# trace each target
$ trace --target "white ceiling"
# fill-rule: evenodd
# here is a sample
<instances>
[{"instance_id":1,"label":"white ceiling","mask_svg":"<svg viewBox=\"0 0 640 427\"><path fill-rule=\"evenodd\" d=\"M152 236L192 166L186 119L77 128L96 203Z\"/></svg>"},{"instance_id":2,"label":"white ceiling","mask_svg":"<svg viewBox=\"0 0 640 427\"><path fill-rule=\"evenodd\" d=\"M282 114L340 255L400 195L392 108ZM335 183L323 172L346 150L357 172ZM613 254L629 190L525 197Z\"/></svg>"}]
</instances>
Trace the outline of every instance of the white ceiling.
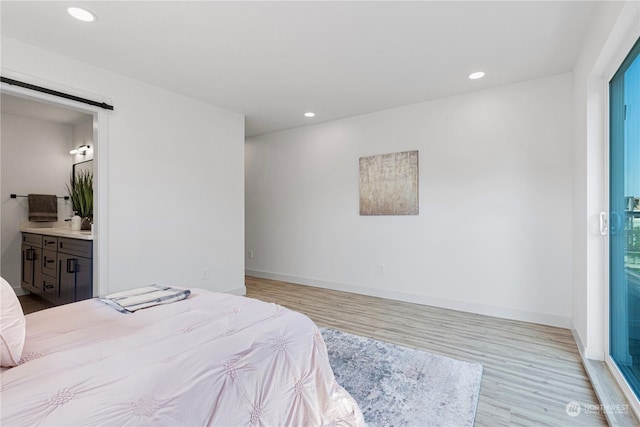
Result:
<instances>
[{"instance_id":1,"label":"white ceiling","mask_svg":"<svg viewBox=\"0 0 640 427\"><path fill-rule=\"evenodd\" d=\"M571 71L596 4L591 1L542 1L526 2L504 1L325 2L95 1L62 2L4 1L0 2L1 34L246 115L246 136L317 123L497 86ZM66 6L83 5L98 16L98 21L90 24L77 21L66 14ZM487 72L485 79L470 81L467 76L478 69ZM307 111L315 111L316 117L310 120L302 115Z\"/></svg>"}]
</instances>

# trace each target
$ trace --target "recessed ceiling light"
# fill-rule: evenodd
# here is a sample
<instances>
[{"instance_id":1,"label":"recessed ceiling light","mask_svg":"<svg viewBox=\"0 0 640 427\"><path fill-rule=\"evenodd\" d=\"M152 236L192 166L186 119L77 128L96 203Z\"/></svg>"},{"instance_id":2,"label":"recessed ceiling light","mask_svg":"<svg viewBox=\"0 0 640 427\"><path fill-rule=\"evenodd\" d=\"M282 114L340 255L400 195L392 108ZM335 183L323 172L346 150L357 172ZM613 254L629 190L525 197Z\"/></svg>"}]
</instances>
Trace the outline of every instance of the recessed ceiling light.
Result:
<instances>
[{"instance_id":1,"label":"recessed ceiling light","mask_svg":"<svg viewBox=\"0 0 640 427\"><path fill-rule=\"evenodd\" d=\"M469 75L469 79L476 80L474 79L479 79L485 76L485 73L481 71L476 72L472 73Z\"/></svg>"},{"instance_id":2,"label":"recessed ceiling light","mask_svg":"<svg viewBox=\"0 0 640 427\"><path fill-rule=\"evenodd\" d=\"M314 117L315 117L315 113L311 112L308 112L304 113L304 116L309 118Z\"/></svg>"},{"instance_id":3,"label":"recessed ceiling light","mask_svg":"<svg viewBox=\"0 0 640 427\"><path fill-rule=\"evenodd\" d=\"M70 15L79 20L86 22L92 22L96 20L96 16L92 13L85 9L77 7L71 7L67 9L67 10Z\"/></svg>"}]
</instances>

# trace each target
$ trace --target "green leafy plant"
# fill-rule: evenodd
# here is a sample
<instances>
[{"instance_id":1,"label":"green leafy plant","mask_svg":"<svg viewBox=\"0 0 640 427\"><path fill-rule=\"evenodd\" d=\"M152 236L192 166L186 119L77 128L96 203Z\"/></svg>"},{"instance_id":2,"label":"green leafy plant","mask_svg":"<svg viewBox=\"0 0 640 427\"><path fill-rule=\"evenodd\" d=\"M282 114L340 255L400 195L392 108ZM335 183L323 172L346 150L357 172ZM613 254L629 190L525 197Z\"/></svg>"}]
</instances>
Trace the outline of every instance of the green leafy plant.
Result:
<instances>
[{"instance_id":1,"label":"green leafy plant","mask_svg":"<svg viewBox=\"0 0 640 427\"><path fill-rule=\"evenodd\" d=\"M93 175L92 171L85 170L76 173L75 177L72 177L70 184L66 186L72 204L72 208L76 213L79 216L83 218L92 218L93 214Z\"/></svg>"}]
</instances>

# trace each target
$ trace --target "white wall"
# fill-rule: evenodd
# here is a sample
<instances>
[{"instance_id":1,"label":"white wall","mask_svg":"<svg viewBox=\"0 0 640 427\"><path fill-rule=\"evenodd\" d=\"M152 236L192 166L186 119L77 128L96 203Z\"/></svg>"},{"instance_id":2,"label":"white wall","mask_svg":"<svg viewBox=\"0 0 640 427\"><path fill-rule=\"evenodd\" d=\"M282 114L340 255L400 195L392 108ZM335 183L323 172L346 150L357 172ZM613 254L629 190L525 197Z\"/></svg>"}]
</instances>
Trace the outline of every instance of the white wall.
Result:
<instances>
[{"instance_id":1,"label":"white wall","mask_svg":"<svg viewBox=\"0 0 640 427\"><path fill-rule=\"evenodd\" d=\"M246 251L253 251L254 258L245 260L248 274L506 317L564 326L569 326L572 302L571 254L572 152L571 75L567 74L273 134L255 137L246 141ZM358 159L362 156L418 149L419 153L420 216L359 217L358 202ZM385 274L377 274L378 264L385 264Z\"/></svg>"},{"instance_id":2,"label":"white wall","mask_svg":"<svg viewBox=\"0 0 640 427\"><path fill-rule=\"evenodd\" d=\"M20 224L28 219L28 202L26 198L10 199L10 193L25 195L32 193L67 195L65 186L68 182L72 164L68 148L73 138L73 126L11 114L1 114L1 181L2 207L1 212L2 240L1 274L15 289L20 287L21 236L19 230ZM58 207L58 217L61 222L70 216L71 208L69 203L59 198Z\"/></svg>"},{"instance_id":3,"label":"white wall","mask_svg":"<svg viewBox=\"0 0 640 427\"><path fill-rule=\"evenodd\" d=\"M103 224L97 224L97 244L104 238L109 242L105 270L99 274L108 280L100 284L102 293L116 291L153 283L205 288L220 291L244 292L243 262L244 210L243 190L244 116L172 92L61 56L9 38L2 37L2 68L11 72L25 74L40 80L110 98L115 108L108 118L108 146L101 152L108 153L108 216ZM202 268L210 268L209 279L202 280Z\"/></svg>"},{"instance_id":4,"label":"white wall","mask_svg":"<svg viewBox=\"0 0 640 427\"><path fill-rule=\"evenodd\" d=\"M96 147L95 148L94 133L94 123L93 116L87 119L73 125L73 139L68 149L70 151L82 145L89 145L89 150L85 151L84 154L80 153L73 155L73 163L78 163L93 160Z\"/></svg>"}]
</instances>

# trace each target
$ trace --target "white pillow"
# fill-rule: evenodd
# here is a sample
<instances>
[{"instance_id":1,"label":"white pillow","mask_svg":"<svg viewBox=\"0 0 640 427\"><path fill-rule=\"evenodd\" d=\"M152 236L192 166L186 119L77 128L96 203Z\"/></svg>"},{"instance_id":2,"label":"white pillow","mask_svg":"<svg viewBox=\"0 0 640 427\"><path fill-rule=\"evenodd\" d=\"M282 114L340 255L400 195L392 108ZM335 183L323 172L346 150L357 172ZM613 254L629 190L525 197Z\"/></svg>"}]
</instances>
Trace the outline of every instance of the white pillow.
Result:
<instances>
[{"instance_id":1,"label":"white pillow","mask_svg":"<svg viewBox=\"0 0 640 427\"><path fill-rule=\"evenodd\" d=\"M21 305L11 285L4 279L0 276L0 366L5 367L11 367L17 365L21 357L25 341L26 327L25 319Z\"/></svg>"}]
</instances>

